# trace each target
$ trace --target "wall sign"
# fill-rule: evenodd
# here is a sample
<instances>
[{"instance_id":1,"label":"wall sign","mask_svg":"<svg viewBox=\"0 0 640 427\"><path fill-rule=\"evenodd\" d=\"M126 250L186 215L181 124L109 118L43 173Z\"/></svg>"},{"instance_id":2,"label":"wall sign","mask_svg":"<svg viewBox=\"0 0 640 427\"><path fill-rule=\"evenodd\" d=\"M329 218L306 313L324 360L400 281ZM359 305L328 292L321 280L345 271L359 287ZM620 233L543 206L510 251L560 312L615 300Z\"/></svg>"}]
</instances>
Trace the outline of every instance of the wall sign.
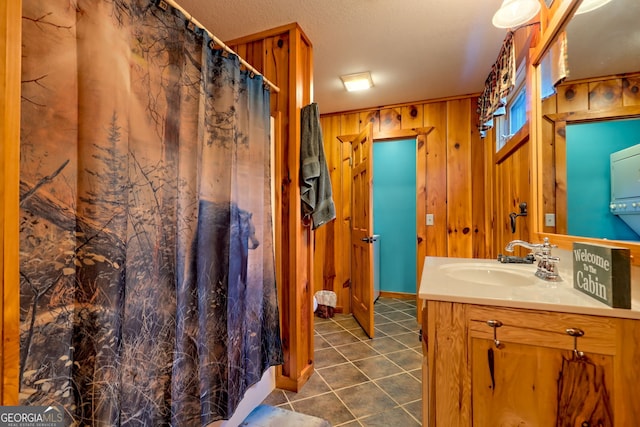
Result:
<instances>
[{"instance_id":1,"label":"wall sign","mask_svg":"<svg viewBox=\"0 0 640 427\"><path fill-rule=\"evenodd\" d=\"M631 308L630 271L630 252L628 248L589 243L575 242L573 246L573 284L574 288L614 308Z\"/></svg>"}]
</instances>

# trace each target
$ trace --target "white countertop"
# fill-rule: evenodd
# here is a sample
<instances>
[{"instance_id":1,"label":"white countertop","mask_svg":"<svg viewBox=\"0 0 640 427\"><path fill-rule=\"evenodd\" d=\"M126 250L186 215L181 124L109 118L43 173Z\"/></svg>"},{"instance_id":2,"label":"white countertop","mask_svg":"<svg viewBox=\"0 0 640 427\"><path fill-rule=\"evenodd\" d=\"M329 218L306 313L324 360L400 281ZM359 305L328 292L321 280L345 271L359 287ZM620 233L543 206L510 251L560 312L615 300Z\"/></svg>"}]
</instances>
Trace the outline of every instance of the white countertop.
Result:
<instances>
[{"instance_id":1,"label":"white countertop","mask_svg":"<svg viewBox=\"0 0 640 427\"><path fill-rule=\"evenodd\" d=\"M439 257L425 257L419 292L419 298L426 300L467 303L473 304L564 312L635 319L640 319L640 302L636 299L638 295L632 295L632 309L614 309L573 288L571 271L560 269L561 282L548 282L534 276L536 264L502 264L494 259L482 259ZM451 276L450 272L459 264L461 270L467 265L480 263L494 263L500 268L505 268L519 272L525 277L530 273L534 280L525 280L526 284L519 286L490 284L485 280L484 284Z\"/></svg>"}]
</instances>

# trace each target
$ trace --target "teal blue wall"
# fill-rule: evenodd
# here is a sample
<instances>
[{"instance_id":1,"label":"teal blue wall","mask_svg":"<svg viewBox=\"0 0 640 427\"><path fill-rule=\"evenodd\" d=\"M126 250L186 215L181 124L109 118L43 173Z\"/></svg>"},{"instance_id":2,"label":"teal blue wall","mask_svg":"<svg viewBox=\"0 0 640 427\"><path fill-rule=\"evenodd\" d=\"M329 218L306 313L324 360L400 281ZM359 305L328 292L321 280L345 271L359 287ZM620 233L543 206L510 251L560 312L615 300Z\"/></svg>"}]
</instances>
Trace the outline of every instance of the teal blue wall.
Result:
<instances>
[{"instance_id":1,"label":"teal blue wall","mask_svg":"<svg viewBox=\"0 0 640 427\"><path fill-rule=\"evenodd\" d=\"M374 233L381 235L380 248L380 291L409 293L416 294L416 155L416 140L401 140L388 142L378 142L373 144L373 205Z\"/></svg>"},{"instance_id":2,"label":"teal blue wall","mask_svg":"<svg viewBox=\"0 0 640 427\"><path fill-rule=\"evenodd\" d=\"M617 217L609 213L610 193L610 154L614 152L640 143L640 119L574 124L568 125L566 129L567 171L567 199L568 233L571 235L622 240L638 240L639 236Z\"/></svg>"}]
</instances>

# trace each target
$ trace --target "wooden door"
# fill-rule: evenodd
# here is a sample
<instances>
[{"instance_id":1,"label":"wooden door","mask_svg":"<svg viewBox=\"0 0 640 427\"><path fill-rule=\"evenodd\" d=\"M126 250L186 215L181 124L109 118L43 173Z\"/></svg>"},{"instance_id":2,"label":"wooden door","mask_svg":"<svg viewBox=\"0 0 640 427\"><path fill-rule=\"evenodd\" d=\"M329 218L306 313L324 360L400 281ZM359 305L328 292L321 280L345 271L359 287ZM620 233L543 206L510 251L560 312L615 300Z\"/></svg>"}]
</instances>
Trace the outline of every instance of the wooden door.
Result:
<instances>
[{"instance_id":1,"label":"wooden door","mask_svg":"<svg viewBox=\"0 0 640 427\"><path fill-rule=\"evenodd\" d=\"M374 337L373 246L373 215L372 192L373 160L373 136L371 124L368 124L360 134L351 142L352 174L352 190L351 203L352 207L351 226L351 305L353 315L370 339Z\"/></svg>"}]
</instances>

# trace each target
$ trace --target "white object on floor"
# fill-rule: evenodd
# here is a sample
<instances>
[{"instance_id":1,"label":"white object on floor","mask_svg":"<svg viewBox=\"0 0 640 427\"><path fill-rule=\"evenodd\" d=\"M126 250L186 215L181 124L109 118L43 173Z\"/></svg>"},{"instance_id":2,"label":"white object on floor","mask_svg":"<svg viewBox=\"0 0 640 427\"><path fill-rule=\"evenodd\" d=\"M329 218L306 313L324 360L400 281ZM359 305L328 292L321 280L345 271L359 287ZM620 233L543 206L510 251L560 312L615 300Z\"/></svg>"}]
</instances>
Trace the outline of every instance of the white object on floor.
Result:
<instances>
[{"instance_id":1,"label":"white object on floor","mask_svg":"<svg viewBox=\"0 0 640 427\"><path fill-rule=\"evenodd\" d=\"M287 410L280 408L267 405L258 405L240 425L240 427L305 427L332 427L328 421L321 418Z\"/></svg>"}]
</instances>

